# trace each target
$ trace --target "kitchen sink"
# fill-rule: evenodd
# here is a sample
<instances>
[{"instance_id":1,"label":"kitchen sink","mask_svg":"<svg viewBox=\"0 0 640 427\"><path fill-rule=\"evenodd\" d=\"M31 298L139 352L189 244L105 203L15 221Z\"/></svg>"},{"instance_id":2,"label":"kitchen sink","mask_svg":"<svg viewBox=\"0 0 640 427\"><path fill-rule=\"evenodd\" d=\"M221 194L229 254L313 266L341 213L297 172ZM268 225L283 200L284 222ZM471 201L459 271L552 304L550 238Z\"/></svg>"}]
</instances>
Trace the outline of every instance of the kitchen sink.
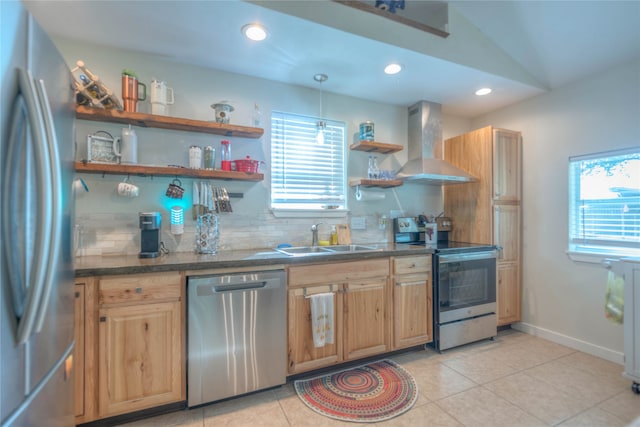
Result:
<instances>
[{"instance_id":1,"label":"kitchen sink","mask_svg":"<svg viewBox=\"0 0 640 427\"><path fill-rule=\"evenodd\" d=\"M328 249L337 252L352 252L369 251L373 251L378 250L376 246L357 245L353 244L351 245L337 245L325 247Z\"/></svg>"},{"instance_id":2,"label":"kitchen sink","mask_svg":"<svg viewBox=\"0 0 640 427\"><path fill-rule=\"evenodd\" d=\"M332 252L324 248L326 247L314 246L307 246L305 247L297 247L281 248L275 249L278 251L287 255L293 256L308 255L328 254Z\"/></svg>"},{"instance_id":3,"label":"kitchen sink","mask_svg":"<svg viewBox=\"0 0 640 427\"><path fill-rule=\"evenodd\" d=\"M288 248L278 248L277 251L290 256L326 255L329 255L339 253L355 252L376 251L381 250L375 246L359 245L355 245L350 245L319 246L290 247Z\"/></svg>"}]
</instances>

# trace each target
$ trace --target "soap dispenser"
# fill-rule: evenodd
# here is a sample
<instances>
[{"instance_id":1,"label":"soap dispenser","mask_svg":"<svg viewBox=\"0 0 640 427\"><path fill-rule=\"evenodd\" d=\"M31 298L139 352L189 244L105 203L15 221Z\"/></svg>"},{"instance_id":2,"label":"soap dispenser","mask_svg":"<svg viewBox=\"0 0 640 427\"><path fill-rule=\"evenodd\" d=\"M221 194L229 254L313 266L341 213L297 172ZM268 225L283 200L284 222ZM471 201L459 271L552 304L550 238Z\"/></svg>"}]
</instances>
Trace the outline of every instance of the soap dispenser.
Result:
<instances>
[{"instance_id":1,"label":"soap dispenser","mask_svg":"<svg viewBox=\"0 0 640 427\"><path fill-rule=\"evenodd\" d=\"M333 225L331 226L330 245L337 245L338 243L338 237L336 227L337 226Z\"/></svg>"}]
</instances>

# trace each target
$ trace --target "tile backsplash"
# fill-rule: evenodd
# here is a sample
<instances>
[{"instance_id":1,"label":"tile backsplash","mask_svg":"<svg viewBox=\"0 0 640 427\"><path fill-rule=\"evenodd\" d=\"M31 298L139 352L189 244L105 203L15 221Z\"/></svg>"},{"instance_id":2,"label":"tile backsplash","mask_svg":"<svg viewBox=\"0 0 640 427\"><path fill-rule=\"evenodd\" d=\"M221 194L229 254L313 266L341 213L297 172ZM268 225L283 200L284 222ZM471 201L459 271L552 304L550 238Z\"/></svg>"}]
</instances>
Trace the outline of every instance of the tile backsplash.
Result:
<instances>
[{"instance_id":1,"label":"tile backsplash","mask_svg":"<svg viewBox=\"0 0 640 427\"><path fill-rule=\"evenodd\" d=\"M349 218L326 220L314 218L276 218L268 209L262 211L249 213L219 213L219 251L274 248L281 243L288 243L294 246L305 246L311 244L311 224L323 222L319 229L319 240L328 240L332 224L349 223ZM77 214L74 232L75 256L114 255L137 255L140 251L140 233L137 214L125 213L93 213L89 214ZM168 212L163 212L160 238L168 252L193 252L195 248L196 221L192 220L189 212L185 212L184 234L174 235L170 233ZM386 243L392 239L390 232L391 225L387 223L386 229L381 229L377 215L365 216L366 229L362 230L351 230L352 241L356 243Z\"/></svg>"}]
</instances>

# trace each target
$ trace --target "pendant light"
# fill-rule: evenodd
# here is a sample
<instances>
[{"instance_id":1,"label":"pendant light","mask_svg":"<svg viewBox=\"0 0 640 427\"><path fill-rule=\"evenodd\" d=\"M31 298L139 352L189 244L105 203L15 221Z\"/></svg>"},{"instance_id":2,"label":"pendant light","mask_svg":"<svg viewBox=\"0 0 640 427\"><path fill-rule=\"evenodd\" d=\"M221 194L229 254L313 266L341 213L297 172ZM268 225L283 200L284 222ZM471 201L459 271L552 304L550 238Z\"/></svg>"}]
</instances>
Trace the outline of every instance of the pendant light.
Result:
<instances>
[{"instance_id":1,"label":"pendant light","mask_svg":"<svg viewBox=\"0 0 640 427\"><path fill-rule=\"evenodd\" d=\"M320 110L319 115L320 121L319 119L316 125L317 129L316 140L318 144L324 144L324 137L325 137L324 133L326 129L326 122L322 118L322 83L328 79L328 75L320 73L315 75L314 76L314 80L320 83Z\"/></svg>"}]
</instances>

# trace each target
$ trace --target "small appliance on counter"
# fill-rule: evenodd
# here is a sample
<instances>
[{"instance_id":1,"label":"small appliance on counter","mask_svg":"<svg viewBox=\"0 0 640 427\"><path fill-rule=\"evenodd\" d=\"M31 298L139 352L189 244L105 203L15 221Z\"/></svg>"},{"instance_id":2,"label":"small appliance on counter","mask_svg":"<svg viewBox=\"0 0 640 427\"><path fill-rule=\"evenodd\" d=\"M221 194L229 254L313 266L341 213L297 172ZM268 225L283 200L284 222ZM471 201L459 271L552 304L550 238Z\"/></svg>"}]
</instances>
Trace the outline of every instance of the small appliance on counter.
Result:
<instances>
[{"instance_id":1,"label":"small appliance on counter","mask_svg":"<svg viewBox=\"0 0 640 427\"><path fill-rule=\"evenodd\" d=\"M399 243L419 244L429 247L436 248L438 240L438 231L437 224L428 222L426 218L421 214L417 219L412 217L404 217L394 218L393 222L394 226L394 242Z\"/></svg>"},{"instance_id":2,"label":"small appliance on counter","mask_svg":"<svg viewBox=\"0 0 640 427\"><path fill-rule=\"evenodd\" d=\"M141 230L141 251L138 258L154 258L159 256L160 252L160 236L161 216L159 212L139 212L139 226Z\"/></svg>"}]
</instances>

